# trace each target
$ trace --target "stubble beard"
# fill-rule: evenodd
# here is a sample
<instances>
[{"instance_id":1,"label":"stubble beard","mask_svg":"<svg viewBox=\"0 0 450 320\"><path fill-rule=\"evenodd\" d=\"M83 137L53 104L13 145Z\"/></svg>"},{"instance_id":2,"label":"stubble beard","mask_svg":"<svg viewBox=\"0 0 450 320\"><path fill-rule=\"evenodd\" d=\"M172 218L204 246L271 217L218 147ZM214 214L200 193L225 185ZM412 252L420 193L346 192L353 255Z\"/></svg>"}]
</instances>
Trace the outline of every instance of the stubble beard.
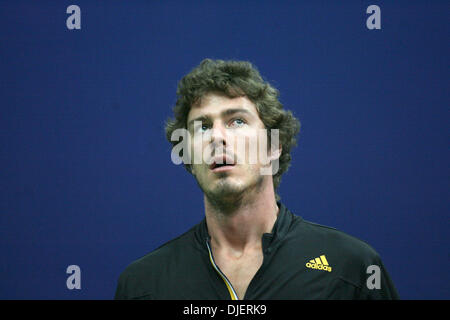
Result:
<instances>
[{"instance_id":1,"label":"stubble beard","mask_svg":"<svg viewBox=\"0 0 450 320\"><path fill-rule=\"evenodd\" d=\"M219 181L216 181L214 187L206 185L208 182L196 180L210 205L219 211L225 214L228 212L232 212L237 208L251 201L252 195L260 191L263 185L264 176L259 175L259 169L253 171L252 179L246 183L239 181L233 181L234 179L226 172L216 174Z\"/></svg>"}]
</instances>

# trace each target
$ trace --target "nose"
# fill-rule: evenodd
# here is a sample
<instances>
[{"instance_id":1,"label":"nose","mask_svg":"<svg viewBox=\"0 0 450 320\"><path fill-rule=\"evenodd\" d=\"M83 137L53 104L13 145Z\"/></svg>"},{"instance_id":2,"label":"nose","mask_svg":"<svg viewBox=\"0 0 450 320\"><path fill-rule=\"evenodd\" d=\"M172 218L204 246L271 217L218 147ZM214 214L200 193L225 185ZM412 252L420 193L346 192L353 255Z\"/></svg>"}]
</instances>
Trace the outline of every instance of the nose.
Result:
<instances>
[{"instance_id":1,"label":"nose","mask_svg":"<svg viewBox=\"0 0 450 320\"><path fill-rule=\"evenodd\" d=\"M227 138L226 129L223 125L223 124L218 121L216 121L213 125L211 133L211 142L216 145L221 145L225 146Z\"/></svg>"}]
</instances>

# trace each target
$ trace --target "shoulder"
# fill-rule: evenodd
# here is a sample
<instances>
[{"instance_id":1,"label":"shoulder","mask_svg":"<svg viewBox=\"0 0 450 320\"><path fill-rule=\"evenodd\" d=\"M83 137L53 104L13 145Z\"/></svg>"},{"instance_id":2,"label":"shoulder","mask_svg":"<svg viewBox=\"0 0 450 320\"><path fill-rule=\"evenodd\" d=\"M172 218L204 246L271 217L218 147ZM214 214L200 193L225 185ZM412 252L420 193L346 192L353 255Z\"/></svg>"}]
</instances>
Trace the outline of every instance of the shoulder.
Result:
<instances>
[{"instance_id":1,"label":"shoulder","mask_svg":"<svg viewBox=\"0 0 450 320\"><path fill-rule=\"evenodd\" d=\"M299 246L303 244L306 248L307 256L304 261L308 260L306 267L315 267L313 262L324 261L330 267L327 270L333 279L335 286L335 292L330 294L346 293L345 288L354 287L359 293L357 296L362 299L399 299L398 293L377 251L370 245L364 241L337 229L308 221L298 218L295 229L296 245ZM379 284L375 290L366 283L371 279L373 273ZM320 258L324 256L324 260Z\"/></svg>"},{"instance_id":2,"label":"shoulder","mask_svg":"<svg viewBox=\"0 0 450 320\"><path fill-rule=\"evenodd\" d=\"M291 252L297 252L299 259L303 259L304 263L311 263L318 262L323 256L335 276L339 276L349 280L355 283L361 283L362 279L366 277L368 267L372 265L382 265L380 256L376 250L366 242L347 233L328 226L323 225L308 221L296 216L290 235L289 241L287 242Z\"/></svg>"},{"instance_id":3,"label":"shoulder","mask_svg":"<svg viewBox=\"0 0 450 320\"><path fill-rule=\"evenodd\" d=\"M187 249L192 247L193 227L190 230L175 238L163 244L152 251L137 259L129 264L124 271L124 273L138 273L142 270L145 270L146 274L150 270L167 263L182 251L186 252L186 248Z\"/></svg>"},{"instance_id":4,"label":"shoulder","mask_svg":"<svg viewBox=\"0 0 450 320\"><path fill-rule=\"evenodd\" d=\"M301 254L303 261L308 269L324 268L321 264L326 265L326 269L331 277L340 283L345 283L360 290L365 290L365 286L368 275L368 273L374 265L384 269L380 256L376 250L366 242L340 230L330 227L304 220L298 216L293 232L292 243Z\"/></svg>"},{"instance_id":5,"label":"shoulder","mask_svg":"<svg viewBox=\"0 0 450 320\"><path fill-rule=\"evenodd\" d=\"M194 245L193 238L194 227L188 231L181 235L163 244L154 250L135 260L128 265L119 276L115 299L127 299L141 297L147 298L152 294L155 288L160 286L160 281L164 282L172 274L176 273L178 268L189 262L183 260L194 259L193 254L196 249Z\"/></svg>"},{"instance_id":6,"label":"shoulder","mask_svg":"<svg viewBox=\"0 0 450 320\"><path fill-rule=\"evenodd\" d=\"M297 234L303 238L307 238L312 247L318 247L326 249L340 255L341 259L357 260L361 260L361 262L369 262L379 258L379 255L375 249L365 241L358 238L347 233L332 227L319 224L299 218L300 222L297 226Z\"/></svg>"}]
</instances>

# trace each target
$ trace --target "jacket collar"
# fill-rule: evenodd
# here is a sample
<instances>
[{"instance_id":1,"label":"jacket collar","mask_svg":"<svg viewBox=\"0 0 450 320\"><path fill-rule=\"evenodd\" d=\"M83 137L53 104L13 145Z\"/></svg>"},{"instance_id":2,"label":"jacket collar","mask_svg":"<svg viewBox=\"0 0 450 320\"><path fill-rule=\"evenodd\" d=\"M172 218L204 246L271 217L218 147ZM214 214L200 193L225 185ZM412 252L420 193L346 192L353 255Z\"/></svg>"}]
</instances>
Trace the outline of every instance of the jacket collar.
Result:
<instances>
[{"instance_id":1,"label":"jacket collar","mask_svg":"<svg viewBox=\"0 0 450 320\"><path fill-rule=\"evenodd\" d=\"M280 244L281 240L285 237L288 232L290 227L293 220L293 214L280 202L276 202L279 208L279 212L275 223L270 233L264 233L262 237L262 245L264 253L269 253L275 249ZM201 250L207 250L207 246L206 243L210 240L210 236L207 227L206 218L202 218L204 219L195 227L195 239L197 244Z\"/></svg>"}]
</instances>

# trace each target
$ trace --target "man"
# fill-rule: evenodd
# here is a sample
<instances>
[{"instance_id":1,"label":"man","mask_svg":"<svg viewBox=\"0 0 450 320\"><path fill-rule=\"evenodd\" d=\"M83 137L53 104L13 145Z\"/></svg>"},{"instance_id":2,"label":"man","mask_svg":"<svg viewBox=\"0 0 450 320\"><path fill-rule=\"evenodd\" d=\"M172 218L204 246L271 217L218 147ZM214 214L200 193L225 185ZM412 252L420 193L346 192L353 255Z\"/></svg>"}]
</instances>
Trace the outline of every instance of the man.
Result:
<instances>
[{"instance_id":1,"label":"man","mask_svg":"<svg viewBox=\"0 0 450 320\"><path fill-rule=\"evenodd\" d=\"M177 130L186 130L183 141L187 147L180 152L186 168L195 178L204 194L205 219L187 232L129 265L119 278L115 299L377 299L397 299L398 295L377 253L368 244L334 229L308 222L290 212L281 202L276 190L280 183L282 174L287 171L291 159L290 150L295 145L300 123L291 112L284 110L278 99L278 91L263 80L256 69L248 62L214 60L206 59L180 81L177 92L178 98L174 110L175 117L166 124L166 137L175 147L180 142L173 139ZM256 151L266 157L253 157ZM265 140L267 145L258 143ZM272 174L267 174L268 167Z\"/></svg>"}]
</instances>

